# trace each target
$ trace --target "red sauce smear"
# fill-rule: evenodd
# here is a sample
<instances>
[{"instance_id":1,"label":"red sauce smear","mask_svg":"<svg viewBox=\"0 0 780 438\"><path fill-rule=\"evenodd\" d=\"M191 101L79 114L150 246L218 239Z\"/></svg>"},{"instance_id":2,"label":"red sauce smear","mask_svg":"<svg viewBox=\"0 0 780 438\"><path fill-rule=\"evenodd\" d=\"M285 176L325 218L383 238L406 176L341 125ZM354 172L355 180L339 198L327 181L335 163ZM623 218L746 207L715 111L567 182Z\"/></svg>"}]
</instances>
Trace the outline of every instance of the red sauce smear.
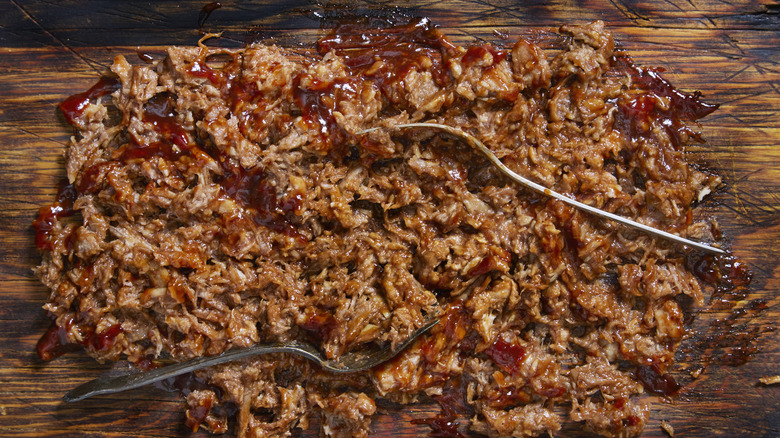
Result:
<instances>
[{"instance_id":1,"label":"red sauce smear","mask_svg":"<svg viewBox=\"0 0 780 438\"><path fill-rule=\"evenodd\" d=\"M206 78L214 85L220 85L223 78L221 72L216 70L212 68L203 60L196 60L188 70L188 73L195 77Z\"/></svg>"},{"instance_id":2,"label":"red sauce smear","mask_svg":"<svg viewBox=\"0 0 780 438\"><path fill-rule=\"evenodd\" d=\"M71 344L67 341L67 330L57 325L55 321L52 321L50 326L41 338L37 341L36 350L39 358L45 361L48 361L58 357L68 352L76 349L77 345Z\"/></svg>"},{"instance_id":3,"label":"red sauce smear","mask_svg":"<svg viewBox=\"0 0 780 438\"><path fill-rule=\"evenodd\" d=\"M636 380L640 382L647 391L655 394L667 396L676 394L681 387L670 374L663 374L655 363L650 365L637 365L636 372Z\"/></svg>"},{"instance_id":4,"label":"red sauce smear","mask_svg":"<svg viewBox=\"0 0 780 438\"><path fill-rule=\"evenodd\" d=\"M424 419L413 419L412 424L423 424L427 425L432 429L428 436L440 438L462 438L466 437L459 431L461 417L470 417L475 413L466 401L466 392L460 378L449 380L441 395L435 396L434 399L439 405L441 410L435 417Z\"/></svg>"},{"instance_id":5,"label":"red sauce smear","mask_svg":"<svg viewBox=\"0 0 780 438\"><path fill-rule=\"evenodd\" d=\"M640 423L640 418L634 415L630 415L624 419L623 422L625 426L634 426Z\"/></svg>"},{"instance_id":6,"label":"red sauce smear","mask_svg":"<svg viewBox=\"0 0 780 438\"><path fill-rule=\"evenodd\" d=\"M38 217L33 222L33 227L35 231L35 243L38 248L42 250L53 250L53 244L51 237L51 233L59 219L70 216L74 214L73 204L78 197L78 193L72 184L62 185L58 192L57 201L48 206L41 207L38 212Z\"/></svg>"},{"instance_id":7,"label":"red sauce smear","mask_svg":"<svg viewBox=\"0 0 780 438\"><path fill-rule=\"evenodd\" d=\"M338 323L331 313L316 308L308 317L306 321L300 327L310 333L315 339L321 343L327 343L331 337L331 334L337 329Z\"/></svg>"},{"instance_id":8,"label":"red sauce smear","mask_svg":"<svg viewBox=\"0 0 780 438\"><path fill-rule=\"evenodd\" d=\"M618 69L629 73L635 86L644 91L630 99L618 101L618 112L615 119L615 128L634 139L648 136L652 131L652 120L659 120L662 126L667 132L674 146L678 147L681 143L682 137L686 136L700 142L702 141L700 135L689 128L682 122L686 121L693 122L715 111L720 106L704 103L701 99L700 91L690 94L679 91L658 74L662 69L653 69L636 66L628 56L615 57L615 64ZM668 100L668 108L660 107L657 102L659 98Z\"/></svg>"},{"instance_id":9,"label":"red sauce smear","mask_svg":"<svg viewBox=\"0 0 780 438\"><path fill-rule=\"evenodd\" d=\"M151 354L146 356L142 357L134 362L134 365L141 370L148 371L159 367L160 365Z\"/></svg>"},{"instance_id":10,"label":"red sauce smear","mask_svg":"<svg viewBox=\"0 0 780 438\"><path fill-rule=\"evenodd\" d=\"M77 323L72 319L66 322L65 327L59 327L54 320L45 334L38 341L36 348L39 358L45 361L51 360L64 354L69 351L75 350L78 344L68 342L67 337L67 332ZM81 345L88 347L96 351L103 351L111 348L115 343L116 338L122 331L120 324L115 324L103 331L95 333L94 328L86 326L77 326L83 333L87 333Z\"/></svg>"},{"instance_id":11,"label":"red sauce smear","mask_svg":"<svg viewBox=\"0 0 780 438\"><path fill-rule=\"evenodd\" d=\"M711 310L722 312L731 311L724 317L720 317L711 322L706 333L698 338L687 354L702 354L701 361L705 363L713 361L722 365L737 366L748 362L760 349L757 339L762 334L773 329L769 327L764 327L754 322L756 316L768 307L765 299L755 299L741 306L749 294L752 274L748 266L732 255L724 255L718 256L706 255L698 258L690 258L688 262L691 270L701 281L714 287L712 297Z\"/></svg>"},{"instance_id":12,"label":"red sauce smear","mask_svg":"<svg viewBox=\"0 0 780 438\"><path fill-rule=\"evenodd\" d=\"M151 124L156 132L162 137L163 141L147 144L135 138L126 148L121 157L123 161L134 159L145 159L155 156L159 156L175 162L184 154L193 148L194 144L191 143L187 132L177 121L174 101L175 97L167 92L154 95L144 106L143 121Z\"/></svg>"},{"instance_id":13,"label":"red sauce smear","mask_svg":"<svg viewBox=\"0 0 780 438\"><path fill-rule=\"evenodd\" d=\"M498 336L492 345L484 351L494 362L500 368L506 372L515 375L519 373L523 360L526 355L526 350L520 345L513 343L507 342L502 336Z\"/></svg>"},{"instance_id":14,"label":"red sauce smear","mask_svg":"<svg viewBox=\"0 0 780 438\"><path fill-rule=\"evenodd\" d=\"M300 209L302 201L302 193L293 192L284 197L277 196L276 190L267 179L267 175L261 167L250 170L245 169L233 160L225 160L220 163L223 169L223 177L219 181L225 193L241 205L252 210L254 222L293 237L300 237L291 220L291 216Z\"/></svg>"},{"instance_id":15,"label":"red sauce smear","mask_svg":"<svg viewBox=\"0 0 780 438\"><path fill-rule=\"evenodd\" d=\"M430 71L436 83L443 87L451 80L446 65L446 60L454 56L457 52L456 46L438 31L428 18L419 18L406 25L380 29L367 29L361 25L349 24L340 26L318 42L318 51L323 55L333 50L343 58L348 67L373 80L387 97L392 99L392 86L404 77L413 68Z\"/></svg>"},{"instance_id":16,"label":"red sauce smear","mask_svg":"<svg viewBox=\"0 0 780 438\"><path fill-rule=\"evenodd\" d=\"M323 82L314 78L299 76L294 80L294 92L293 96L296 103L301 110L303 119L311 128L318 132L313 148L322 152L327 153L336 147L335 152L343 156L347 141L351 136L343 130L334 117L334 113L337 109L338 101L352 99L358 93L361 81L359 78L352 78L338 79L332 82ZM301 86L302 79L307 79L308 87Z\"/></svg>"},{"instance_id":17,"label":"red sauce smear","mask_svg":"<svg viewBox=\"0 0 780 438\"><path fill-rule=\"evenodd\" d=\"M83 114L84 110L90 102L90 101L111 93L119 89L121 85L117 79L112 77L102 77L98 82L85 92L73 95L58 105L61 111L69 124L74 125L76 119Z\"/></svg>"},{"instance_id":18,"label":"red sauce smear","mask_svg":"<svg viewBox=\"0 0 780 438\"><path fill-rule=\"evenodd\" d=\"M483 59L486 54L491 53L493 61L490 66L491 68L507 58L507 51L496 49L490 44L486 44L482 46L471 46L464 55L461 60L463 64L468 65L472 64L479 60Z\"/></svg>"},{"instance_id":19,"label":"red sauce smear","mask_svg":"<svg viewBox=\"0 0 780 438\"><path fill-rule=\"evenodd\" d=\"M79 194L91 194L99 191L105 178L106 173L116 169L119 163L115 161L108 161L93 165L86 169L82 174L76 185L76 188Z\"/></svg>"},{"instance_id":20,"label":"red sauce smear","mask_svg":"<svg viewBox=\"0 0 780 438\"><path fill-rule=\"evenodd\" d=\"M440 355L444 349L456 347L461 351L472 351L477 341L468 330L472 325L472 321L470 316L462 301L458 300L451 303L444 314L441 318L441 323L433 329L433 336L421 345L421 353L426 365L436 363L439 359ZM444 343L438 341L442 336L444 340Z\"/></svg>"},{"instance_id":21,"label":"red sauce smear","mask_svg":"<svg viewBox=\"0 0 780 438\"><path fill-rule=\"evenodd\" d=\"M93 331L85 340L85 345L96 351L103 351L111 348L115 343L116 338L122 331L120 324L115 324L101 332L97 332Z\"/></svg>"},{"instance_id":22,"label":"red sauce smear","mask_svg":"<svg viewBox=\"0 0 780 438\"><path fill-rule=\"evenodd\" d=\"M469 270L468 275L472 277L485 274L492 271L497 271L506 272L508 269L511 262L511 255L507 250L499 249L497 254L491 254L482 259L479 264L478 264Z\"/></svg>"}]
</instances>

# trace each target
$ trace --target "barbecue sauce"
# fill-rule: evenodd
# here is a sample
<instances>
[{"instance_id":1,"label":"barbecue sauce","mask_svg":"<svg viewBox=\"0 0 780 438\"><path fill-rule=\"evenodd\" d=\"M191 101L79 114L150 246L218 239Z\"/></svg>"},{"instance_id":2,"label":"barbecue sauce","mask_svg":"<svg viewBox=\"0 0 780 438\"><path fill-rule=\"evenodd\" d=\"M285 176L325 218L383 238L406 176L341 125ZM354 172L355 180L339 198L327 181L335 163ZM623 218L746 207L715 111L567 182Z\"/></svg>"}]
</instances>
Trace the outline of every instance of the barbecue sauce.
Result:
<instances>
[{"instance_id":1,"label":"barbecue sauce","mask_svg":"<svg viewBox=\"0 0 780 438\"><path fill-rule=\"evenodd\" d=\"M404 25L381 29L370 29L354 24L341 25L318 42L318 52L323 55L332 50L344 60L346 64L353 72L371 79L387 97L392 99L392 87L401 81L413 69L429 71L437 85L444 86L449 83L450 77L446 62L458 53L457 47L438 31L429 19L421 18Z\"/></svg>"},{"instance_id":2,"label":"barbecue sauce","mask_svg":"<svg viewBox=\"0 0 780 438\"><path fill-rule=\"evenodd\" d=\"M38 248L42 250L53 250L53 244L51 237L51 233L59 219L71 216L75 213L73 205L78 195L77 191L71 183L66 185L62 185L58 192L56 202L48 206L41 207L38 212L38 216L33 222L33 226L35 233L35 243Z\"/></svg>"},{"instance_id":3,"label":"barbecue sauce","mask_svg":"<svg viewBox=\"0 0 780 438\"><path fill-rule=\"evenodd\" d=\"M99 332L93 330L86 339L84 343L86 346L96 351L103 351L111 348L115 343L116 338L122 331L120 324L114 324L103 331Z\"/></svg>"},{"instance_id":4,"label":"barbecue sauce","mask_svg":"<svg viewBox=\"0 0 780 438\"><path fill-rule=\"evenodd\" d=\"M190 141L188 133L177 121L174 101L175 97L166 92L153 96L144 106L144 114L141 121L151 124L153 128L160 136L162 140L148 143L139 139L133 139L125 148L121 156L121 161L125 162L137 159L146 159L157 156L173 161L177 160L195 146Z\"/></svg>"},{"instance_id":5,"label":"barbecue sauce","mask_svg":"<svg viewBox=\"0 0 780 438\"><path fill-rule=\"evenodd\" d=\"M651 135L654 120L666 131L673 145L678 148L686 137L699 142L702 141L700 134L688 127L684 122L693 122L714 112L719 106L706 103L701 100L701 95L698 91L692 94L682 92L675 88L658 73L663 70L636 66L628 56L620 56L613 59L616 70L628 73L639 92L631 97L618 100L618 112L615 118L615 128L633 140ZM659 101L666 102L662 106Z\"/></svg>"},{"instance_id":6,"label":"barbecue sauce","mask_svg":"<svg viewBox=\"0 0 780 438\"><path fill-rule=\"evenodd\" d=\"M67 340L67 331L65 328L58 326L56 322L52 321L49 327L42 337L37 341L36 349L38 356L41 360L48 361L61 356L66 353L77 349L77 344L70 344Z\"/></svg>"},{"instance_id":7,"label":"barbecue sauce","mask_svg":"<svg viewBox=\"0 0 780 438\"><path fill-rule=\"evenodd\" d=\"M523 360L526 355L526 351L522 346L515 343L507 342L502 336L498 336L492 345L484 351L493 361L497 366L506 372L515 375L519 373Z\"/></svg>"},{"instance_id":8,"label":"barbecue sauce","mask_svg":"<svg viewBox=\"0 0 780 438\"><path fill-rule=\"evenodd\" d=\"M697 359L704 363L715 363L732 366L742 365L750 360L759 350L758 337L772 328L752 324L754 317L768 307L764 299L756 299L745 302L748 296L752 279L752 273L747 265L732 255L706 255L688 258L689 269L705 284L709 285L713 288L710 309L720 312L728 312L725 316L713 319L706 331L686 353L702 356Z\"/></svg>"},{"instance_id":9,"label":"barbecue sauce","mask_svg":"<svg viewBox=\"0 0 780 438\"><path fill-rule=\"evenodd\" d=\"M703 282L715 287L715 292L714 297L718 297L729 291L735 290L735 288L748 286L751 282L752 274L746 264L742 262L732 255L719 256L709 255L704 255L697 259L693 259L690 261L692 265L692 272Z\"/></svg>"},{"instance_id":10,"label":"barbecue sauce","mask_svg":"<svg viewBox=\"0 0 780 438\"><path fill-rule=\"evenodd\" d=\"M68 98L58 106L69 124L74 125L77 118L82 115L90 101L111 93L119 89L121 85L117 79L112 77L102 77L98 82L85 92L76 94Z\"/></svg>"},{"instance_id":11,"label":"barbecue sauce","mask_svg":"<svg viewBox=\"0 0 780 438\"><path fill-rule=\"evenodd\" d=\"M212 84L217 85L221 85L223 77L222 78L221 72L218 71L209 66L204 60L196 60L190 67L188 70L189 74L196 77L208 79Z\"/></svg>"},{"instance_id":12,"label":"barbecue sauce","mask_svg":"<svg viewBox=\"0 0 780 438\"><path fill-rule=\"evenodd\" d=\"M299 326L306 331L316 341L321 344L326 343L332 338L332 333L335 333L338 328L338 323L331 313L320 309L316 309L307 314L306 321Z\"/></svg>"},{"instance_id":13,"label":"barbecue sauce","mask_svg":"<svg viewBox=\"0 0 780 438\"><path fill-rule=\"evenodd\" d=\"M493 271L508 272L511 261L511 253L501 248L497 247L492 250L493 253L485 257L475 266L468 271L468 275L472 277L486 274Z\"/></svg>"},{"instance_id":14,"label":"barbecue sauce","mask_svg":"<svg viewBox=\"0 0 780 438\"><path fill-rule=\"evenodd\" d=\"M216 2L211 2L207 4L200 10L197 23L199 28L204 26L206 21L207 21L213 11L221 8L222 6L221 2L215 1Z\"/></svg>"},{"instance_id":15,"label":"barbecue sauce","mask_svg":"<svg viewBox=\"0 0 780 438\"><path fill-rule=\"evenodd\" d=\"M439 404L441 410L435 417L423 419L416 419L412 420L412 424L424 424L432 428L428 436L442 438L466 438L459 430L463 418L467 418L473 415L474 411L466 400L466 389L461 378L456 378L448 381L443 390L441 395L434 396L434 400Z\"/></svg>"},{"instance_id":16,"label":"barbecue sauce","mask_svg":"<svg viewBox=\"0 0 780 438\"><path fill-rule=\"evenodd\" d=\"M225 194L250 211L253 222L292 237L301 237L291 220L293 215L300 209L303 194L293 190L285 196L278 196L275 188L270 182L265 171L260 167L250 170L245 169L232 159L225 159L219 162L223 170L223 175L217 179Z\"/></svg>"},{"instance_id":17,"label":"barbecue sauce","mask_svg":"<svg viewBox=\"0 0 780 438\"><path fill-rule=\"evenodd\" d=\"M332 151L332 155L345 155L346 142L352 138L338 123L333 112L338 110L338 101L353 99L359 91L361 86L359 78L345 78L337 79L332 82L324 82L304 74L295 78L293 97L296 103L301 110L303 120L307 127L317 132L312 148L323 153ZM306 82L309 86L301 86L302 81Z\"/></svg>"},{"instance_id":18,"label":"barbecue sauce","mask_svg":"<svg viewBox=\"0 0 780 438\"><path fill-rule=\"evenodd\" d=\"M680 386L673 377L669 374L662 373L656 364L650 365L638 365L635 374L636 378L643 386L645 390L654 394L668 396L676 394L679 390Z\"/></svg>"},{"instance_id":19,"label":"barbecue sauce","mask_svg":"<svg viewBox=\"0 0 780 438\"><path fill-rule=\"evenodd\" d=\"M462 63L465 65L470 65L483 58L488 53L490 53L492 57L492 63L489 68L491 68L503 61L507 56L507 51L495 49L491 44L486 44L481 46L473 46L468 49L461 59Z\"/></svg>"},{"instance_id":20,"label":"barbecue sauce","mask_svg":"<svg viewBox=\"0 0 780 438\"><path fill-rule=\"evenodd\" d=\"M95 331L95 328L87 325L80 325L73 318L66 322L64 327L60 326L53 320L49 328L39 340L36 346L36 350L40 359L48 361L60 356L70 351L76 350L79 345L92 349L94 351L104 351L110 349L115 343L117 336L122 333L122 329L119 324L115 324L100 332ZM80 330L84 340L80 343L70 343L67 339L67 333L75 325Z\"/></svg>"}]
</instances>

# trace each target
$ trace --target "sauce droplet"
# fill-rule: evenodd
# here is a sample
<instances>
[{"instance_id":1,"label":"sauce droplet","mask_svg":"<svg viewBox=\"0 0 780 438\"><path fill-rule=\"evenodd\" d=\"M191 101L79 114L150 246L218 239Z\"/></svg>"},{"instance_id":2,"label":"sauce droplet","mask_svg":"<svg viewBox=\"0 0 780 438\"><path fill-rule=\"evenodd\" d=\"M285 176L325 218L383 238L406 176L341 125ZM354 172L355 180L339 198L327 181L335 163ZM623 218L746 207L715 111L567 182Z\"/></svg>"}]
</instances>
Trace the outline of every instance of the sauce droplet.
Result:
<instances>
[{"instance_id":1,"label":"sauce droplet","mask_svg":"<svg viewBox=\"0 0 780 438\"><path fill-rule=\"evenodd\" d=\"M138 56L140 60L147 64L151 64L152 63L154 59L152 55L146 52L140 51L142 50L137 50L137 56Z\"/></svg>"},{"instance_id":2,"label":"sauce droplet","mask_svg":"<svg viewBox=\"0 0 780 438\"><path fill-rule=\"evenodd\" d=\"M207 4L200 10L197 23L199 28L204 26L205 23L208 19L213 11L221 8L222 6L221 2L215 1L216 2L211 2Z\"/></svg>"}]
</instances>

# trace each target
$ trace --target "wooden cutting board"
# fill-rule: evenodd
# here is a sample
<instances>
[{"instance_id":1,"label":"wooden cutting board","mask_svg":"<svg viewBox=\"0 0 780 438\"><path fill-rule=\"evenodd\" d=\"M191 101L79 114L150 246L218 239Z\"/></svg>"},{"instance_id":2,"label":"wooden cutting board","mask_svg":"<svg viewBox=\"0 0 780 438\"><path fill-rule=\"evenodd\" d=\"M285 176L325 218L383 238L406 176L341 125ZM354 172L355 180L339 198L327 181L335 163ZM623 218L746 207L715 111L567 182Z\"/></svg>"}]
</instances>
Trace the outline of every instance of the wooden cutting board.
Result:
<instances>
[{"instance_id":1,"label":"wooden cutting board","mask_svg":"<svg viewBox=\"0 0 780 438\"><path fill-rule=\"evenodd\" d=\"M48 294L30 272L39 261L31 225L39 207L53 201L58 182L64 178L63 147L71 132L55 108L65 97L89 88L119 53L138 64L137 49L154 55L170 44L194 45L203 31L225 31L221 44L236 46L251 38L272 38L280 44L314 41L333 14L379 8L386 2L222 2L199 29L199 16L207 1L150 2L78 1L59 2L14 0L0 4L0 436L178 437L192 435L182 427L183 405L177 395L153 387L67 405L59 400L66 391L110 368L76 352L44 364L35 357L35 343L50 323L41 308ZM750 312L752 323L761 331L744 345L759 347L749 363L736 367L712 363L673 400L656 400L644 437L666 436L658 424L666 419L681 437L780 437L780 386L758 386L759 377L780 374L777 325L780 282L780 85L780 5L771 2L698 0L592 1L515 2L508 0L403 1L397 12L430 17L458 43L491 41L498 45L521 36L540 41L551 39L551 31L561 24L604 19L615 36L640 64L666 68L665 77L684 91L701 90L708 102L721 104L719 111L703 120L706 145L692 149L692 156L722 174L725 185L703 208L717 216L737 256L749 264L754 275L750 295L733 298L724 310L700 314L694 326L703 332L742 306L764 299L767 309ZM429 417L439 409L433 405L395 406L383 404L374 424L374 437L424 437L428 428L410 423L412 419ZM694 351L686 360L723 351ZM686 362L676 369L680 376L691 362ZM559 436L580 436L567 429ZM692 348L705 348L706 344L691 342Z\"/></svg>"}]
</instances>

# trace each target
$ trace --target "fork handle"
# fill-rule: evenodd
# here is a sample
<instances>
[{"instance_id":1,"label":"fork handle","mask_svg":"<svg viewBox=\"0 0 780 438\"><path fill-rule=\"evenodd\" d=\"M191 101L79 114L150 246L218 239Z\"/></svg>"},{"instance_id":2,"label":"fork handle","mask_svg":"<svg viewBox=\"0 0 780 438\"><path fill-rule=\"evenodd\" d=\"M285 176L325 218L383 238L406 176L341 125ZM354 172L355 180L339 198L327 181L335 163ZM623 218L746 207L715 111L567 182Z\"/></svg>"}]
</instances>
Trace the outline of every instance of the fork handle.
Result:
<instances>
[{"instance_id":1,"label":"fork handle","mask_svg":"<svg viewBox=\"0 0 780 438\"><path fill-rule=\"evenodd\" d=\"M216 356L202 357L134 374L111 377L103 376L87 382L69 391L62 399L67 402L76 402L96 395L117 393L141 387L202 368L216 365L258 355L274 353L293 353L318 362L322 360L316 355L303 349L298 345L284 344L272 344L268 345L258 345L248 348L231 350Z\"/></svg>"}]
</instances>

